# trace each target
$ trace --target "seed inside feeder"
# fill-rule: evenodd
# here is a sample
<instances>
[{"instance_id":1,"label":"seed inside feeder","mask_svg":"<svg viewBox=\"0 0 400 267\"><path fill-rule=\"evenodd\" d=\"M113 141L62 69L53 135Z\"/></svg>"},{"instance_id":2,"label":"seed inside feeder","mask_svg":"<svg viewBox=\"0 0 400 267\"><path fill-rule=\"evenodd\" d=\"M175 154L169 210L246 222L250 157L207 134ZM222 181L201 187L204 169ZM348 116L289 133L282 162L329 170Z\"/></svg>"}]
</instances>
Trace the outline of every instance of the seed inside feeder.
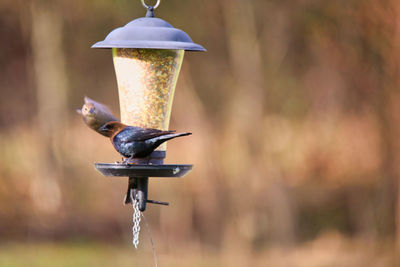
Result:
<instances>
[{"instance_id":1,"label":"seed inside feeder","mask_svg":"<svg viewBox=\"0 0 400 267\"><path fill-rule=\"evenodd\" d=\"M183 60L184 50L152 49L120 48L113 48L113 57L117 80L118 84L120 105L121 121L126 124L148 128L154 128L164 130L168 130L175 88L181 65ZM166 150L166 144L164 143L156 150Z\"/></svg>"}]
</instances>

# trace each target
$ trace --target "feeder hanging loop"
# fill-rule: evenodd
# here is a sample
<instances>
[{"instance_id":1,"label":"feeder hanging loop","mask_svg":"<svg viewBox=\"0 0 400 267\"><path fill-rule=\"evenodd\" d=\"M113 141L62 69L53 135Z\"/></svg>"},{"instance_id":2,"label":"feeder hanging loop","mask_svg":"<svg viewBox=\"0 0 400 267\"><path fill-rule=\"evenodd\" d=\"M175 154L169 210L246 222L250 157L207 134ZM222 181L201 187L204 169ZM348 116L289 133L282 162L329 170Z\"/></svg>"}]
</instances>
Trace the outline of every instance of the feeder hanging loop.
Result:
<instances>
[{"instance_id":1,"label":"feeder hanging loop","mask_svg":"<svg viewBox=\"0 0 400 267\"><path fill-rule=\"evenodd\" d=\"M144 17L154 17L154 9L155 9L159 6L160 2L160 0L157 0L157 3L153 6L148 6L145 2L145 0L141 0L142 4L147 10L146 16Z\"/></svg>"},{"instance_id":2,"label":"feeder hanging loop","mask_svg":"<svg viewBox=\"0 0 400 267\"><path fill-rule=\"evenodd\" d=\"M148 9L151 7L153 7L155 10L159 5L161 0L157 0L156 4L153 6L148 6L145 2L145 0L141 0L143 6Z\"/></svg>"}]
</instances>

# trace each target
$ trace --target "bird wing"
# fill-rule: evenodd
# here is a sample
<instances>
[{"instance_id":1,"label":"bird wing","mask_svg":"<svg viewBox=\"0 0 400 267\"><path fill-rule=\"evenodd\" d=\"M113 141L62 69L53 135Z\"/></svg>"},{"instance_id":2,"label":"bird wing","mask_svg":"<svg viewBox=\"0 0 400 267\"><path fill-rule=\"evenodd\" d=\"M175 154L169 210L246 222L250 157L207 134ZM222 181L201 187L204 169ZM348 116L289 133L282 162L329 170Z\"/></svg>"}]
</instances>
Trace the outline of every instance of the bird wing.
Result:
<instances>
[{"instance_id":1,"label":"bird wing","mask_svg":"<svg viewBox=\"0 0 400 267\"><path fill-rule=\"evenodd\" d=\"M143 141L160 136L161 136L173 133L176 131L164 131L157 129L147 128L133 127L129 126L125 128L118 134L121 139L121 141L128 142L139 141Z\"/></svg>"}]
</instances>

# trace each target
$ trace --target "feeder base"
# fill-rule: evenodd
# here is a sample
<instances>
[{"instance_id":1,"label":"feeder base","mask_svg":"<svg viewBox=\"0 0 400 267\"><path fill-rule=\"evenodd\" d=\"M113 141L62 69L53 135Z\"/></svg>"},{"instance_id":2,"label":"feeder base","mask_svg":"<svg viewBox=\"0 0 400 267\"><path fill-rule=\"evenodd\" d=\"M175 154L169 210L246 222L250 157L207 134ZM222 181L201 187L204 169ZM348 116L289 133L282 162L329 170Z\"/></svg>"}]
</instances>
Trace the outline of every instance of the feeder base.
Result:
<instances>
[{"instance_id":1,"label":"feeder base","mask_svg":"<svg viewBox=\"0 0 400 267\"><path fill-rule=\"evenodd\" d=\"M176 177L174 178L182 177L191 171L194 165L186 164L165 164L159 165L131 164L109 163L95 163L95 168L101 173L105 176L116 176L135 177L139 178L144 177Z\"/></svg>"},{"instance_id":2,"label":"feeder base","mask_svg":"<svg viewBox=\"0 0 400 267\"><path fill-rule=\"evenodd\" d=\"M99 163L95 163L95 168L101 173L106 176L129 177L128 190L125 199L125 204L131 203L131 189L133 194L133 197L139 201L139 210L144 212L147 203L166 205L170 203L160 201L150 200L147 198L148 192L148 182L149 178L154 177L174 178L182 177L192 170L193 165L183 164L162 164L158 165L152 164L143 164Z\"/></svg>"}]
</instances>

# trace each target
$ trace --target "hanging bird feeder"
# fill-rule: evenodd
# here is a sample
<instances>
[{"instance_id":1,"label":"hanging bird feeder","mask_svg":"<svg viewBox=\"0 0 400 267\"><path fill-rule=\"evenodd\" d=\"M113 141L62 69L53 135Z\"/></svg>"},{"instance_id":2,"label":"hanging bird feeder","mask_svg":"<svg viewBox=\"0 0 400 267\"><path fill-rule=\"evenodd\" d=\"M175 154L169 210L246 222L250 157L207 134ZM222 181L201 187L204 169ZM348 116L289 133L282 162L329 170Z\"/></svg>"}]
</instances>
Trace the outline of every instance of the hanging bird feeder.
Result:
<instances>
[{"instance_id":1,"label":"hanging bird feeder","mask_svg":"<svg viewBox=\"0 0 400 267\"><path fill-rule=\"evenodd\" d=\"M142 0L142 4L147 10L146 17L135 19L124 26L111 31L104 40L94 44L91 48L105 48L112 49L112 53L118 86L121 118L121 123L147 128L154 128L162 130L168 130L175 88L179 74L185 51L206 51L203 47L193 42L187 33L174 27L162 19L154 17L154 9L158 7L160 0L153 6L149 6ZM127 163L96 163L95 167L105 176L122 176L129 177L129 187L125 202L137 201L139 210L144 212L148 203L169 205L165 202L157 201L147 199L148 177L182 177L192 169L192 165L174 164L162 164L166 154L166 147L165 142L146 159L132 159ZM129 194L131 188L134 194Z\"/></svg>"}]
</instances>

